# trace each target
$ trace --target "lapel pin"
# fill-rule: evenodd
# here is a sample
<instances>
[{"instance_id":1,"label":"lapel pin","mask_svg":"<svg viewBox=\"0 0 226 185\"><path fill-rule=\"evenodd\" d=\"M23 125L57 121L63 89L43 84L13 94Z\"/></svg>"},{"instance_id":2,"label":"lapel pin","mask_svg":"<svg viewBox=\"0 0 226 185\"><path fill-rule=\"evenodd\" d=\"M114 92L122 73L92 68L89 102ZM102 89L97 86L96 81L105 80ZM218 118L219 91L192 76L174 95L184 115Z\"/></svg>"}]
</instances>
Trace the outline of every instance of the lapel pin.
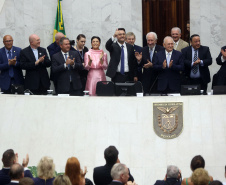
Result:
<instances>
[{"instance_id":1,"label":"lapel pin","mask_svg":"<svg viewBox=\"0 0 226 185\"><path fill-rule=\"evenodd\" d=\"M40 56L42 53L39 53Z\"/></svg>"}]
</instances>

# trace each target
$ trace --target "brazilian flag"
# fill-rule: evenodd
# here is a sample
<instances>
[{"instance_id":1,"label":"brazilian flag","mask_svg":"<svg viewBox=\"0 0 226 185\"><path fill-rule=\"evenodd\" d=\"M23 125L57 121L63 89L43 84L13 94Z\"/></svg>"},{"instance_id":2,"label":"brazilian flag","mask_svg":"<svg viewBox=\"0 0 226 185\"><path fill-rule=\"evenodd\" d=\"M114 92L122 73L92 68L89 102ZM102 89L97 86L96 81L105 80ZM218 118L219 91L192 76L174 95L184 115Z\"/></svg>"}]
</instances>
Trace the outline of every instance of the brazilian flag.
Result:
<instances>
[{"instance_id":1,"label":"brazilian flag","mask_svg":"<svg viewBox=\"0 0 226 185\"><path fill-rule=\"evenodd\" d=\"M53 35L53 42L55 42L55 35L57 32L61 32L65 35L66 35L65 33L65 29L64 24L62 11L61 2L63 0L58 0L58 4L57 9L56 18L54 30Z\"/></svg>"}]
</instances>

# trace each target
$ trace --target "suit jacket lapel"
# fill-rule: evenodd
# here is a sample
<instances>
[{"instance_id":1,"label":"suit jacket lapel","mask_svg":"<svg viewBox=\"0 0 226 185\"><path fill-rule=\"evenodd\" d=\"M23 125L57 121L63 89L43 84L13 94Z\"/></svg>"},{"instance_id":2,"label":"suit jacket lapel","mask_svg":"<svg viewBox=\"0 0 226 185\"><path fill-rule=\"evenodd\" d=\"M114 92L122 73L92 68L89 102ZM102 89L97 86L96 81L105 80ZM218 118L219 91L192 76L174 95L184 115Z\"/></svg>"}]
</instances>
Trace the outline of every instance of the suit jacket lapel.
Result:
<instances>
[{"instance_id":1,"label":"suit jacket lapel","mask_svg":"<svg viewBox=\"0 0 226 185\"><path fill-rule=\"evenodd\" d=\"M182 46L182 43L181 38L178 43L177 50L180 50Z\"/></svg>"},{"instance_id":2,"label":"suit jacket lapel","mask_svg":"<svg viewBox=\"0 0 226 185\"><path fill-rule=\"evenodd\" d=\"M31 61L34 61L35 63L36 59L32 50L30 46L28 46L29 56L30 54Z\"/></svg>"},{"instance_id":3,"label":"suit jacket lapel","mask_svg":"<svg viewBox=\"0 0 226 185\"><path fill-rule=\"evenodd\" d=\"M8 59L5 51L5 47L2 48L3 61L6 61L8 64Z\"/></svg>"}]
</instances>

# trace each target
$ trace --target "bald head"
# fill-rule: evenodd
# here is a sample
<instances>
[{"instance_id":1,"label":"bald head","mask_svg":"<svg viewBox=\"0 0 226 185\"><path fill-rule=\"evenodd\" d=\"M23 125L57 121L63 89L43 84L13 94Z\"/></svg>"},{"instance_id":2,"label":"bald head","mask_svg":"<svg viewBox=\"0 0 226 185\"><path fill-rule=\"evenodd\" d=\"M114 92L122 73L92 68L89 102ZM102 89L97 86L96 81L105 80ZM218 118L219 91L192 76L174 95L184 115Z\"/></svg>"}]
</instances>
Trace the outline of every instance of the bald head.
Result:
<instances>
[{"instance_id":1,"label":"bald head","mask_svg":"<svg viewBox=\"0 0 226 185\"><path fill-rule=\"evenodd\" d=\"M59 32L58 33L57 32L55 36L55 40L57 44L58 46L59 44L59 42L62 37L66 37L65 36L63 33Z\"/></svg>"},{"instance_id":2,"label":"bald head","mask_svg":"<svg viewBox=\"0 0 226 185\"><path fill-rule=\"evenodd\" d=\"M29 38L30 46L34 49L38 49L36 48L40 47L40 39L38 35L34 34L30 35Z\"/></svg>"},{"instance_id":3,"label":"bald head","mask_svg":"<svg viewBox=\"0 0 226 185\"><path fill-rule=\"evenodd\" d=\"M3 42L5 46L5 47L7 50L11 50L11 49L13 45L13 39L11 35L5 35L3 38Z\"/></svg>"},{"instance_id":4,"label":"bald head","mask_svg":"<svg viewBox=\"0 0 226 185\"><path fill-rule=\"evenodd\" d=\"M21 164L16 163L12 165L10 169L10 176L12 180L18 180L24 177L24 170L23 166L19 165Z\"/></svg>"}]
</instances>

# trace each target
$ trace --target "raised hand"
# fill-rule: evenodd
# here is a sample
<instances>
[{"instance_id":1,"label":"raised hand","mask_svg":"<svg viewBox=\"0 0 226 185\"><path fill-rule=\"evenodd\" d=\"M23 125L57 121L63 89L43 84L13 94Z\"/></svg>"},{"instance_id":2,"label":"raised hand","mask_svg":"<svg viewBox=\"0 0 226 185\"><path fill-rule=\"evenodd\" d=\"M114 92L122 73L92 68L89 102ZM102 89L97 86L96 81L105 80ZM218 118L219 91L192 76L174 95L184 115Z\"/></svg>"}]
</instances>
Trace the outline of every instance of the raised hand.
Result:
<instances>
[{"instance_id":1,"label":"raised hand","mask_svg":"<svg viewBox=\"0 0 226 185\"><path fill-rule=\"evenodd\" d=\"M137 52L135 52L135 56L138 62L140 62L142 59L142 51L141 53Z\"/></svg>"},{"instance_id":2,"label":"raised hand","mask_svg":"<svg viewBox=\"0 0 226 185\"><path fill-rule=\"evenodd\" d=\"M30 155L26 154L26 158L23 158L22 166L25 167L27 167L29 162L29 156Z\"/></svg>"},{"instance_id":3,"label":"raised hand","mask_svg":"<svg viewBox=\"0 0 226 185\"><path fill-rule=\"evenodd\" d=\"M149 59L147 59L147 63L143 65L145 66L142 67L147 68L153 67L153 63L151 63Z\"/></svg>"},{"instance_id":4,"label":"raised hand","mask_svg":"<svg viewBox=\"0 0 226 185\"><path fill-rule=\"evenodd\" d=\"M119 33L118 29L117 28L113 36L113 37L117 37L117 36Z\"/></svg>"},{"instance_id":5,"label":"raised hand","mask_svg":"<svg viewBox=\"0 0 226 185\"><path fill-rule=\"evenodd\" d=\"M165 69L167 65L166 59L165 61L164 59L163 65L163 69Z\"/></svg>"},{"instance_id":6,"label":"raised hand","mask_svg":"<svg viewBox=\"0 0 226 185\"><path fill-rule=\"evenodd\" d=\"M90 67L92 63L92 59L90 55L88 55L89 60L88 64Z\"/></svg>"},{"instance_id":7,"label":"raised hand","mask_svg":"<svg viewBox=\"0 0 226 185\"><path fill-rule=\"evenodd\" d=\"M173 64L173 60L171 60L169 64L169 68L171 68Z\"/></svg>"},{"instance_id":8,"label":"raised hand","mask_svg":"<svg viewBox=\"0 0 226 185\"><path fill-rule=\"evenodd\" d=\"M100 56L100 62L102 66L103 64L103 60L104 52L103 50Z\"/></svg>"}]
</instances>

